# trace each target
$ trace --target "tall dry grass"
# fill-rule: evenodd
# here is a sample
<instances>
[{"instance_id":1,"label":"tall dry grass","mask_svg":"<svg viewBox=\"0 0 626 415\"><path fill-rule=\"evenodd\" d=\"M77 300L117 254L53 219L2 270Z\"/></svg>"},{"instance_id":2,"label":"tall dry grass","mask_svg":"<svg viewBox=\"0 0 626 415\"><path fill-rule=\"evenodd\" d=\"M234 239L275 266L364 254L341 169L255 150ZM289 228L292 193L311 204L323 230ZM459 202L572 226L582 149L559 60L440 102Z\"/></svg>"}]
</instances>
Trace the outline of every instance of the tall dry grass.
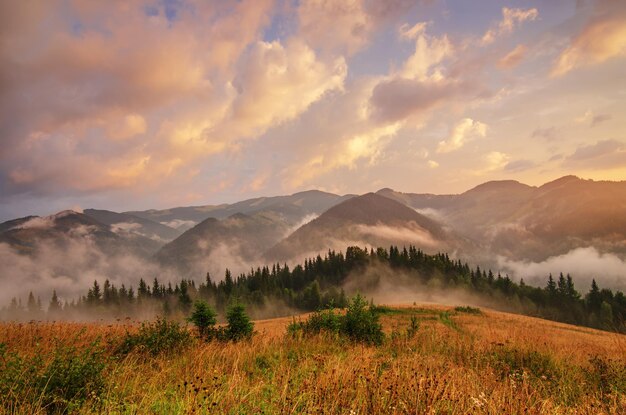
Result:
<instances>
[{"instance_id":1,"label":"tall dry grass","mask_svg":"<svg viewBox=\"0 0 626 415\"><path fill-rule=\"evenodd\" d=\"M295 337L284 335L289 319L278 319L256 323L258 334L250 341L235 343L205 343L198 341L181 351L152 357L139 352L123 356L114 355L114 345L129 331L136 330L136 325L35 324L0 324L0 341L6 349L25 355L52 352L58 342L70 341L82 347L101 337L105 345L107 365L103 374L105 382L102 392L75 408L77 413L142 414L150 413L163 414L422 414L433 413L522 414L599 413L626 414L626 336L486 310L480 315L458 313L443 307L409 308L390 311L381 317L388 338L382 347L373 347L350 343L346 339L331 336ZM5 413L46 413L35 398L10 406L0 397ZM405 335L411 316L416 316L420 325L414 337Z\"/></svg>"}]
</instances>

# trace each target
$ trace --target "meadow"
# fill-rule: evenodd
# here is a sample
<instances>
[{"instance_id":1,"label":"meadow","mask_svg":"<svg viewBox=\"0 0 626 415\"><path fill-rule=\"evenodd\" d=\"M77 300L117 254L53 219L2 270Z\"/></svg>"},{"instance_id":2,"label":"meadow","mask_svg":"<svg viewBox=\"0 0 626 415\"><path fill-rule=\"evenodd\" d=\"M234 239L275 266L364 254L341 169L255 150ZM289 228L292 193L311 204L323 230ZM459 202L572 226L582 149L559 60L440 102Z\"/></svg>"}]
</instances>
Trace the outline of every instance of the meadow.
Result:
<instances>
[{"instance_id":1,"label":"meadow","mask_svg":"<svg viewBox=\"0 0 626 415\"><path fill-rule=\"evenodd\" d=\"M336 334L305 335L286 331L293 318L257 321L253 338L238 342L203 341L194 336L191 326L181 330L165 325L154 342L124 349L123 344L142 330L140 324L126 319L115 323L91 323L41 322L0 324L0 412L7 414L81 413L130 414L498 414L626 414L626 336L618 334L483 309L421 305L410 305L378 308L386 339L379 346L357 343Z\"/></svg>"}]
</instances>

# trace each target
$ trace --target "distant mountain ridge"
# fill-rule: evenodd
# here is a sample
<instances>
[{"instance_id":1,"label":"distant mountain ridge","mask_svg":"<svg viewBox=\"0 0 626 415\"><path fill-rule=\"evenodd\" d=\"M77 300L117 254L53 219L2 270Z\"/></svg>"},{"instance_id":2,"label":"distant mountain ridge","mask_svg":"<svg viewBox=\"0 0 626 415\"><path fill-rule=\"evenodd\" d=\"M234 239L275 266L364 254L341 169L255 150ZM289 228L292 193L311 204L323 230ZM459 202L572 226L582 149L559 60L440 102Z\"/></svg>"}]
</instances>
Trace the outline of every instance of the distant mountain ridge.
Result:
<instances>
[{"instance_id":1,"label":"distant mountain ridge","mask_svg":"<svg viewBox=\"0 0 626 415\"><path fill-rule=\"evenodd\" d=\"M262 211L273 210L281 213L287 221L299 221L302 217L312 214L319 214L338 203L355 195L346 195L342 196L317 190L309 190L285 196L262 197L250 199L230 204L211 205L173 208L162 210L132 211L124 213L175 227L176 222L180 224L179 229L186 230L198 223L208 218L223 219L237 213L251 214Z\"/></svg>"},{"instance_id":2,"label":"distant mountain ridge","mask_svg":"<svg viewBox=\"0 0 626 415\"><path fill-rule=\"evenodd\" d=\"M446 195L403 193L388 188L360 196L335 194L312 190L289 195L249 199L237 203L121 213L88 208L84 213L64 212L48 217L31 216L0 223L0 240L23 254L31 253L38 240L59 243L65 238L89 237L108 252L124 250L150 257L154 254L159 263L184 270L186 261L205 265L208 257L225 263L227 258L219 259L219 249L232 246L241 261L272 260L325 252L330 248L345 249L346 244L412 244L427 250L444 250L468 259L476 255L477 261L500 257L516 261L540 261L591 245L600 252L614 253L626 259L626 182L584 180L574 176L566 176L540 186L530 186L511 180L486 182L460 194ZM90 230L83 235L77 229Z\"/></svg>"},{"instance_id":3,"label":"distant mountain ridge","mask_svg":"<svg viewBox=\"0 0 626 415\"><path fill-rule=\"evenodd\" d=\"M566 176L538 187L530 186L512 180L487 182L458 195L431 195L403 193L383 188L377 193L402 202L418 210L430 209L436 212L443 221L462 234L481 242L491 253L515 259L543 260L551 256L563 254L575 248L593 245L604 251L626 254L626 182L619 182L584 180L574 176Z\"/></svg>"}]
</instances>

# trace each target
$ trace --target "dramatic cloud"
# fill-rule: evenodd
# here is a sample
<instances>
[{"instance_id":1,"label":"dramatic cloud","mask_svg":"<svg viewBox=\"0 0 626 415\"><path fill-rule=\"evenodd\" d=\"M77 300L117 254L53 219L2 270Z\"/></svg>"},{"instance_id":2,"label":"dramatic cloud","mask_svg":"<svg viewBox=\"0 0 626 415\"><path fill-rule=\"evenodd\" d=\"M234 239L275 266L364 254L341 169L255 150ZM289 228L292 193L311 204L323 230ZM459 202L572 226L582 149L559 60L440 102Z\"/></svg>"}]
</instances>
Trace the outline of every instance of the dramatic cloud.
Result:
<instances>
[{"instance_id":1,"label":"dramatic cloud","mask_svg":"<svg viewBox=\"0 0 626 415\"><path fill-rule=\"evenodd\" d=\"M552 70L552 76L561 76L579 67L601 63L615 57L626 55L626 7L624 3L619 1L605 1L600 2L606 10L601 15L591 19L578 35L573 38L570 45L560 54Z\"/></svg>"},{"instance_id":2,"label":"dramatic cloud","mask_svg":"<svg viewBox=\"0 0 626 415\"><path fill-rule=\"evenodd\" d=\"M609 139L623 140L624 78L619 64L623 58L626 3L613 0L590 0L573 9L570 3L541 0L528 7L484 5L474 14L459 2L423 0L307 0L291 2L273 0L211 1L189 0L155 0L92 2L53 0L36 2L0 1L0 82L3 87L0 96L0 221L27 214L44 215L76 205L136 210L194 204L216 204L272 193L319 188L339 192L364 192L374 183L415 191L461 192L485 179L496 180L504 173L525 173L520 178L537 185L561 173L603 174L602 163L613 166L610 179L624 179L619 156L594 159L594 167L579 160L551 164L550 169L522 169L521 160L543 160L554 154L570 154L578 147ZM456 125L465 117L489 126L489 140L467 141L483 135L478 124L466 131ZM489 154L511 155L507 161L484 157ZM552 63L562 78L545 72ZM416 150L430 155L415 158ZM469 173L458 177L458 169Z\"/></svg>"},{"instance_id":3,"label":"dramatic cloud","mask_svg":"<svg viewBox=\"0 0 626 415\"><path fill-rule=\"evenodd\" d=\"M478 121L473 120L469 118L465 118L458 123L452 130L450 135L446 140L439 142L437 149L437 153L445 153L457 150L464 146L464 144L473 139L486 136L487 129L487 125Z\"/></svg>"}]
</instances>

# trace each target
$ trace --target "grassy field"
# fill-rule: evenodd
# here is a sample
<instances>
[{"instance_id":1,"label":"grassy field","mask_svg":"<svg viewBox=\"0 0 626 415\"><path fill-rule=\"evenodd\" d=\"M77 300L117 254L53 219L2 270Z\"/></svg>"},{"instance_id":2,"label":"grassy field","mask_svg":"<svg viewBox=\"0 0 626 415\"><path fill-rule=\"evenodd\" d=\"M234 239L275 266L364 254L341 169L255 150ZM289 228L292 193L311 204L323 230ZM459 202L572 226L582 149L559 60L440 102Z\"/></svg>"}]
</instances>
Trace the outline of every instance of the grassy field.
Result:
<instances>
[{"instance_id":1,"label":"grassy field","mask_svg":"<svg viewBox=\"0 0 626 415\"><path fill-rule=\"evenodd\" d=\"M2 413L33 414L54 412L77 413L143 414L422 414L430 413L539 414L565 413L626 414L626 336L493 311L432 306L382 308L380 318L387 336L381 347L354 344L344 338L325 335L309 337L286 335L286 326L293 320L285 318L256 322L253 340L237 343L203 342L194 338L183 346L152 354L141 348L121 355L118 348L128 333L137 333L138 325L129 321L111 324L33 323L0 325L0 401ZM420 326L414 335L406 332L413 316Z\"/></svg>"}]
</instances>

